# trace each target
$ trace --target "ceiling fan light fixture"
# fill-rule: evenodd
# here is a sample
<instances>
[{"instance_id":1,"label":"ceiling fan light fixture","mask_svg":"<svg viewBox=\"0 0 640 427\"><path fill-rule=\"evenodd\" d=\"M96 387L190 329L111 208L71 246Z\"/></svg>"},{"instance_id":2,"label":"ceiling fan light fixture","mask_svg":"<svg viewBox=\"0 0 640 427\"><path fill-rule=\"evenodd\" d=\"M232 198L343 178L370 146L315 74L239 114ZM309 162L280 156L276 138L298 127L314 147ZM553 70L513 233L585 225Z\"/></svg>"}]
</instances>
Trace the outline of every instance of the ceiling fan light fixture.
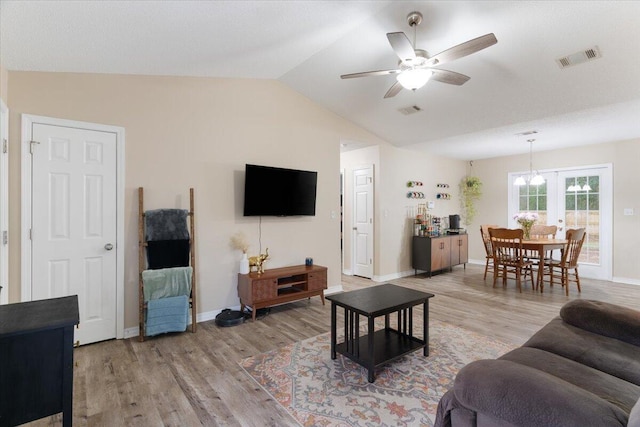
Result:
<instances>
[{"instance_id":1,"label":"ceiling fan light fixture","mask_svg":"<svg viewBox=\"0 0 640 427\"><path fill-rule=\"evenodd\" d=\"M425 85L431 77L433 73L431 70L418 68L411 68L403 71L397 75L397 80L405 89L414 90L418 89Z\"/></svg>"}]
</instances>

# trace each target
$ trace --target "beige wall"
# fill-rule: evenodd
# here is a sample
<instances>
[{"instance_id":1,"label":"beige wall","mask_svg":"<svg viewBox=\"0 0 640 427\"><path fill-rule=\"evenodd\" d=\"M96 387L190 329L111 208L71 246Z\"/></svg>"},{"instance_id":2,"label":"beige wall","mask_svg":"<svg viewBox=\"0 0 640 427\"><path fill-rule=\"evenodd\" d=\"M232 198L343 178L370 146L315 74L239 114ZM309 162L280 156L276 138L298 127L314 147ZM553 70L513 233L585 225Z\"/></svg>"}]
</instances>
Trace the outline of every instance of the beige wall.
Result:
<instances>
[{"instance_id":1,"label":"beige wall","mask_svg":"<svg viewBox=\"0 0 640 427\"><path fill-rule=\"evenodd\" d=\"M387 280L413 272L411 265L411 237L413 233L413 216L415 207L430 200L435 202L435 208L429 212L438 217L461 212L458 197L458 182L465 174L466 162L434 156L424 153L398 148L388 144L378 146L341 154L341 166L346 172L345 188L347 196L345 202L345 269L350 270L351 238L351 203L349 190L352 183L351 177L353 169L364 164L375 164L375 237L374 280ZM406 198L409 190L406 185L408 181L421 181L425 185L412 189L425 193L425 200ZM444 191L451 193L451 200L437 200L436 193ZM447 183L451 186L445 191L436 187L436 183Z\"/></svg>"},{"instance_id":2,"label":"beige wall","mask_svg":"<svg viewBox=\"0 0 640 427\"><path fill-rule=\"evenodd\" d=\"M640 239L640 195L637 189L637 172L640 159L640 139L587 146L583 147L534 153L534 166L542 170L578 166L584 166L609 163L613 164L613 272L614 280L632 283L640 283L640 259L638 255L637 244ZM479 225L484 223L495 224L506 224L508 220L507 187L508 172L529 170L529 156L525 155L474 161L474 170L483 182L483 195L478 204L478 214L470 228L470 258L477 260L484 260L484 251L479 232ZM634 208L635 216L623 216L623 208Z\"/></svg>"},{"instance_id":3,"label":"beige wall","mask_svg":"<svg viewBox=\"0 0 640 427\"><path fill-rule=\"evenodd\" d=\"M304 263L304 257L313 257L315 262L329 267L329 286L340 286L339 215L331 218L331 211L339 212L339 146L341 138L379 144L384 142L321 107L276 81L55 73L9 72L11 92L8 102L11 113L10 204L12 244L10 258L11 301L20 300L20 114L25 113L120 126L126 129L125 242L120 246L125 252L125 328L137 325L138 277L137 246L137 186L145 187L145 208L188 208L188 187L195 187L196 232L199 292L198 313L209 312L237 305L236 279L240 254L229 247L230 235L242 230L251 240L250 254L258 253L258 218L242 216L244 163L252 163L319 171L316 217L280 218L265 217L262 221L262 248L269 247L270 257L267 268Z\"/></svg>"}]
</instances>

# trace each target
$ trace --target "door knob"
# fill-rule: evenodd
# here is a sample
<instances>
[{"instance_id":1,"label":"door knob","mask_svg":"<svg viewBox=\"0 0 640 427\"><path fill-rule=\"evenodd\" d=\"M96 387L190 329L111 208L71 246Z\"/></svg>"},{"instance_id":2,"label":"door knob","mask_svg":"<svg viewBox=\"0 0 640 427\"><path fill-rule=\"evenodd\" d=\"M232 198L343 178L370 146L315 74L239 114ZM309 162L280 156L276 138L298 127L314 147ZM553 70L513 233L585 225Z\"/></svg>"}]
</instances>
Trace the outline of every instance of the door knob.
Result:
<instances>
[{"instance_id":1,"label":"door knob","mask_svg":"<svg viewBox=\"0 0 640 427\"><path fill-rule=\"evenodd\" d=\"M357 231L359 229L357 227L353 227L353 230Z\"/></svg>"},{"instance_id":2,"label":"door knob","mask_svg":"<svg viewBox=\"0 0 640 427\"><path fill-rule=\"evenodd\" d=\"M109 251L113 249L113 245L111 243L107 243L104 247L107 251Z\"/></svg>"}]
</instances>

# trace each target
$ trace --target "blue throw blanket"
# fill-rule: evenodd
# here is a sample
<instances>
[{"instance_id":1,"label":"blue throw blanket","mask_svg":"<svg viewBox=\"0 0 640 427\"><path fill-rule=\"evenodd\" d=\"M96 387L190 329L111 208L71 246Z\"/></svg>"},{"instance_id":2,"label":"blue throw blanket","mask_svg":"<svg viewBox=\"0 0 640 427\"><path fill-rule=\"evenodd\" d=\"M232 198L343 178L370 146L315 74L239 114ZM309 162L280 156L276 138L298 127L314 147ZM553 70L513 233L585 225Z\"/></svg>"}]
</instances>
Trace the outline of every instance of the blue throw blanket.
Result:
<instances>
[{"instance_id":1,"label":"blue throw blanket","mask_svg":"<svg viewBox=\"0 0 640 427\"><path fill-rule=\"evenodd\" d=\"M147 305L146 322L146 328L145 335L150 336L170 332L182 332L186 330L188 323L189 305L187 296L180 296L154 300L150 300Z\"/></svg>"}]
</instances>

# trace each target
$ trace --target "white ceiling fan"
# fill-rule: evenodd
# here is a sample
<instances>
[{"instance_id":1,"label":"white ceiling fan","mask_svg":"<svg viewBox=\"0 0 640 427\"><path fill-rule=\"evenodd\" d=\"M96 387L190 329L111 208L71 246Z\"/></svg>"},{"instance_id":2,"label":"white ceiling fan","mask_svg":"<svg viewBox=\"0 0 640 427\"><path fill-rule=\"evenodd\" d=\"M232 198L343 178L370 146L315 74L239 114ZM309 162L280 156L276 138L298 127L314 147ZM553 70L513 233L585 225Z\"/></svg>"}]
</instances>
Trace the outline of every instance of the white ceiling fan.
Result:
<instances>
[{"instance_id":1,"label":"white ceiling fan","mask_svg":"<svg viewBox=\"0 0 640 427\"><path fill-rule=\"evenodd\" d=\"M444 83L456 85L461 85L468 81L471 77L455 72L432 67L443 64L479 51L497 43L495 35L490 33L455 46L430 57L425 50L415 48L415 41L416 27L421 23L423 18L421 12L411 12L407 17L407 22L414 30L414 43L412 44L404 32L397 32L387 33L387 37L392 48L399 58L397 69L363 72L341 75L341 79L397 74L397 80L386 93L384 98L389 98L398 94L402 88L416 90L423 86L431 79Z\"/></svg>"}]
</instances>

